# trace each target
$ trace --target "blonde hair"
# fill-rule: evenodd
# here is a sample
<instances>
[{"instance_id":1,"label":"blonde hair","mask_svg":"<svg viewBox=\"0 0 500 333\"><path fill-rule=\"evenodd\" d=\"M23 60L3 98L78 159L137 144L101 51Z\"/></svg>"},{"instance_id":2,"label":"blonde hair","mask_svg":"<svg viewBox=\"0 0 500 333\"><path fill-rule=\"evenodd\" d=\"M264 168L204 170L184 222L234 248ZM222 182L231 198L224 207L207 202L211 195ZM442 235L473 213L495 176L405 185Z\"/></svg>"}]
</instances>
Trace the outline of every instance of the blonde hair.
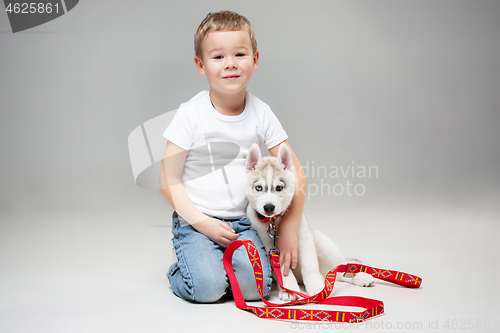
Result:
<instances>
[{"instance_id":1,"label":"blonde hair","mask_svg":"<svg viewBox=\"0 0 500 333\"><path fill-rule=\"evenodd\" d=\"M253 54L257 51L257 42L256 42L254 30L250 22L243 16L237 13L230 11L224 10L217 12L208 14L199 26L195 34L194 39L195 55L202 59L202 42L209 32L216 31L231 31L246 30L248 33L252 44Z\"/></svg>"}]
</instances>

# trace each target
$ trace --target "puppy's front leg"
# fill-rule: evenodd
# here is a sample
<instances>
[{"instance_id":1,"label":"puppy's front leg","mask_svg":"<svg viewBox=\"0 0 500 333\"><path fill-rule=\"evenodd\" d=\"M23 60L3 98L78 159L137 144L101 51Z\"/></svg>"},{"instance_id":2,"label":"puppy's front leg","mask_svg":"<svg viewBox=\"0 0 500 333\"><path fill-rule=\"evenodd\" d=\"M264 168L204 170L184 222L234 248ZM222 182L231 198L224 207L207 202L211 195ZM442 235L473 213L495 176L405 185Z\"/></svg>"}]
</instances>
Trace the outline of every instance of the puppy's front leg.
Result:
<instances>
[{"instance_id":1,"label":"puppy's front leg","mask_svg":"<svg viewBox=\"0 0 500 333\"><path fill-rule=\"evenodd\" d=\"M283 282L283 286L288 289L296 291L300 291L297 281L292 271L290 269L288 276L284 276L283 272L284 270L284 266L281 267L281 271ZM280 286L279 295L280 300L287 301L291 301L296 300L299 298L296 294L283 290Z\"/></svg>"},{"instance_id":2,"label":"puppy's front leg","mask_svg":"<svg viewBox=\"0 0 500 333\"><path fill-rule=\"evenodd\" d=\"M300 268L303 283L306 289L307 294L310 296L314 295L320 292L324 289L324 279L320 272L318 257L313 236L307 225L307 221L303 215L301 223L299 224L298 235L298 246L300 250L298 252L298 265Z\"/></svg>"}]
</instances>

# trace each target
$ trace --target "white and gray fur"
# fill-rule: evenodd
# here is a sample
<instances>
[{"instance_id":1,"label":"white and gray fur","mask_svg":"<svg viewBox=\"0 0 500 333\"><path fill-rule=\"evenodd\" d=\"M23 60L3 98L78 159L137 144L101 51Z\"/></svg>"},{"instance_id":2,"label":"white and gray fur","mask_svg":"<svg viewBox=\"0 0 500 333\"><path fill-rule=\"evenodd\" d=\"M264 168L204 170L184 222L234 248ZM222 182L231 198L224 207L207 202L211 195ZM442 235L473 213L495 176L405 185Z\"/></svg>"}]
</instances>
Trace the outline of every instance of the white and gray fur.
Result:
<instances>
[{"instance_id":1,"label":"white and gray fur","mask_svg":"<svg viewBox=\"0 0 500 333\"><path fill-rule=\"evenodd\" d=\"M257 217L257 213L268 218L285 212L291 203L295 190L295 179L293 162L291 152L286 144L282 143L279 148L277 158L271 157L263 157L257 144L252 145L246 158L247 194L249 201L247 209L247 216L267 251L272 247L272 241L267 233L268 223L261 222ZM346 259L337 247L329 238L317 231L311 229L304 212L297 228L298 254L297 268L290 272L288 276L283 276L283 286L291 290L299 290L298 282L302 282L308 295L318 294L324 287L324 279L328 271L341 264L346 263ZM350 280L354 284L360 286L372 286L374 279L371 275L364 273L358 273ZM294 300L298 298L295 294L280 289L279 298L286 301ZM275 222L278 228L281 219L281 215Z\"/></svg>"}]
</instances>

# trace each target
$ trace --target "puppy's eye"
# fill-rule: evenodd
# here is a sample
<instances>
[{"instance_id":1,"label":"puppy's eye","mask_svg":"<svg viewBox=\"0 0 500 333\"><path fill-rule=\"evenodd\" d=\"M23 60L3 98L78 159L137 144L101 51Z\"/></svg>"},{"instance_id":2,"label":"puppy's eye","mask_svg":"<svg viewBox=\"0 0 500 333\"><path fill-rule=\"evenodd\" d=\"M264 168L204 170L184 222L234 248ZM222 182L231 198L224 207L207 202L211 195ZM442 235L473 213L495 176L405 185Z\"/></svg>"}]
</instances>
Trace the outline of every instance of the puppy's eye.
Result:
<instances>
[{"instance_id":1,"label":"puppy's eye","mask_svg":"<svg viewBox=\"0 0 500 333\"><path fill-rule=\"evenodd\" d=\"M276 186L276 191L279 192L283 190L285 188L281 185L277 185L279 186Z\"/></svg>"},{"instance_id":2,"label":"puppy's eye","mask_svg":"<svg viewBox=\"0 0 500 333\"><path fill-rule=\"evenodd\" d=\"M262 189L262 186L258 185L256 187L255 185L255 190L259 192L262 191L263 187Z\"/></svg>"}]
</instances>

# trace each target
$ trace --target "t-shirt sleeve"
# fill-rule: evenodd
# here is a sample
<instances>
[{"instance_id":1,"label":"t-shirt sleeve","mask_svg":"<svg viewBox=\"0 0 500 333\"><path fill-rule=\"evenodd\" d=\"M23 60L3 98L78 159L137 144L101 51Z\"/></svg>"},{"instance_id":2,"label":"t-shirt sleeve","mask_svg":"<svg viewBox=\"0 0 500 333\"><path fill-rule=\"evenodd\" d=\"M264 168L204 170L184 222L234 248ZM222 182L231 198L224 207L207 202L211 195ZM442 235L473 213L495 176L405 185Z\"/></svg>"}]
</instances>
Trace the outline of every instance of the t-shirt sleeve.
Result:
<instances>
[{"instance_id":1,"label":"t-shirt sleeve","mask_svg":"<svg viewBox=\"0 0 500 333\"><path fill-rule=\"evenodd\" d=\"M272 148L279 144L288 138L287 134L276 116L269 107L266 110L264 118L265 138L265 144L267 149Z\"/></svg>"},{"instance_id":2,"label":"t-shirt sleeve","mask_svg":"<svg viewBox=\"0 0 500 333\"><path fill-rule=\"evenodd\" d=\"M188 150L192 147L193 142L194 138L192 128L192 122L189 121L189 115L186 109L180 107L174 116L171 122L164 131L163 136L169 141L173 143L183 149Z\"/></svg>"}]
</instances>

